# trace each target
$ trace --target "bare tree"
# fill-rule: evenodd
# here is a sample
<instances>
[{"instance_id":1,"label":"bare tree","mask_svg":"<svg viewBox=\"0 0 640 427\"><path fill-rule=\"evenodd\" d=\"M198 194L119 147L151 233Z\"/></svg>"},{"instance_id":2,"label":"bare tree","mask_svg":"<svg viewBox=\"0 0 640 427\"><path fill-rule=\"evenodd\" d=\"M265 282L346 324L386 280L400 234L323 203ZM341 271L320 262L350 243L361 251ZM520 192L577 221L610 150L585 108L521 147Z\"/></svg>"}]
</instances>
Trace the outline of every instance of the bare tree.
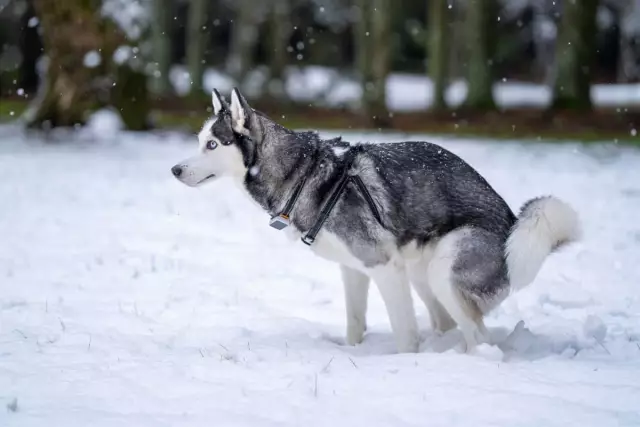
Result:
<instances>
[{"instance_id":1,"label":"bare tree","mask_svg":"<svg viewBox=\"0 0 640 427\"><path fill-rule=\"evenodd\" d=\"M486 110L495 108L495 102L493 96L494 68L494 61L496 42L496 24L499 6L497 0L469 0L465 17L468 52L467 80L468 90L465 106L469 108Z\"/></svg>"},{"instance_id":2,"label":"bare tree","mask_svg":"<svg viewBox=\"0 0 640 427\"><path fill-rule=\"evenodd\" d=\"M432 110L443 110L447 108L445 97L448 77L449 53L450 46L448 36L449 17L448 10L448 6L446 0L429 0L428 7L428 26L427 30L428 36L428 70L433 86L433 97Z\"/></svg>"},{"instance_id":3,"label":"bare tree","mask_svg":"<svg viewBox=\"0 0 640 427\"><path fill-rule=\"evenodd\" d=\"M191 81L190 94L202 94L203 88L204 54L206 47L206 29L205 25L206 21L208 0L190 0L187 28L187 62Z\"/></svg>"},{"instance_id":4,"label":"bare tree","mask_svg":"<svg viewBox=\"0 0 640 427\"><path fill-rule=\"evenodd\" d=\"M362 92L361 103L362 114L377 127L389 127L391 123L386 104L386 81L390 70L391 36L391 0L357 0L360 12L360 16L355 26L356 57L361 83Z\"/></svg>"},{"instance_id":5,"label":"bare tree","mask_svg":"<svg viewBox=\"0 0 640 427\"><path fill-rule=\"evenodd\" d=\"M590 93L592 70L595 57L595 46L597 26L596 21L596 14L598 6L598 0L565 0L563 4L563 11L556 51L555 68L556 66L552 109L575 109L580 110L592 108Z\"/></svg>"},{"instance_id":6,"label":"bare tree","mask_svg":"<svg viewBox=\"0 0 640 427\"><path fill-rule=\"evenodd\" d=\"M153 52L153 59L156 64L157 69L152 82L152 90L158 95L164 96L172 93L172 88L169 75L171 63L171 23L170 19L173 4L172 0L153 0L151 3L152 14L151 25L151 36Z\"/></svg>"}]
</instances>

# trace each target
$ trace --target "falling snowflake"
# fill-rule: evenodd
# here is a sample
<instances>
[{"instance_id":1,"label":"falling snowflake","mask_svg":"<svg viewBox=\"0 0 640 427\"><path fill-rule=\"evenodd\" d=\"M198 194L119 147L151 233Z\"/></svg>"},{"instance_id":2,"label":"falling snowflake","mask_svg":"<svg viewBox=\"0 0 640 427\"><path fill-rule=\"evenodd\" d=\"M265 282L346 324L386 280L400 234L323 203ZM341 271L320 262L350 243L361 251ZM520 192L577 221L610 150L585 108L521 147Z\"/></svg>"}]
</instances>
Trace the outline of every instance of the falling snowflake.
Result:
<instances>
[{"instance_id":1,"label":"falling snowflake","mask_svg":"<svg viewBox=\"0 0 640 427\"><path fill-rule=\"evenodd\" d=\"M83 62L84 66L88 68L94 68L100 65L102 61L101 54L94 50L91 51L86 53L84 57Z\"/></svg>"}]
</instances>

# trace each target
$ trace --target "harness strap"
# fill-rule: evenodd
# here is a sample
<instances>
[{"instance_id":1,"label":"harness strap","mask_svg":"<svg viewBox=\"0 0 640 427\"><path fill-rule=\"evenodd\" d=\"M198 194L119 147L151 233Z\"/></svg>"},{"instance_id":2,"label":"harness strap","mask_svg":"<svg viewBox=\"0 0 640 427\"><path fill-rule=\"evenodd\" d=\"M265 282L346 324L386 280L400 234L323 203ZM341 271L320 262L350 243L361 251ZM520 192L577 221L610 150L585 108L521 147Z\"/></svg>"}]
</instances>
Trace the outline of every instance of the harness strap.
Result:
<instances>
[{"instance_id":1,"label":"harness strap","mask_svg":"<svg viewBox=\"0 0 640 427\"><path fill-rule=\"evenodd\" d=\"M357 186L360 191L363 195L366 201L370 207L375 218L380 224L384 226L382 220L381 216L377 207L371 195L362 180L358 175L355 175L350 178Z\"/></svg>"},{"instance_id":2,"label":"harness strap","mask_svg":"<svg viewBox=\"0 0 640 427\"><path fill-rule=\"evenodd\" d=\"M297 184L291 197L288 201L280 215L288 218L296 202L299 197L306 182L307 178L308 177L304 176L298 184Z\"/></svg>"},{"instance_id":3,"label":"harness strap","mask_svg":"<svg viewBox=\"0 0 640 427\"><path fill-rule=\"evenodd\" d=\"M330 215L349 182L353 182L361 193L369 206L373 215L380 225L384 226L380 213L372 197L361 178L357 175L349 175L349 171L352 163L355 158L355 153L353 153L351 158L344 169L342 176L324 205L316 221L310 230L301 238L302 242L309 246L313 244L319 232ZM288 226L290 222L289 216L306 183L307 177L303 176L301 180L296 186L292 195L287 202L281 213L273 217L270 223L271 226L280 230Z\"/></svg>"},{"instance_id":4,"label":"harness strap","mask_svg":"<svg viewBox=\"0 0 640 427\"><path fill-rule=\"evenodd\" d=\"M338 200L344 191L348 182L354 182L364 197L378 223L384 227L380 214L370 194L360 177L356 175L350 177L346 171L338 183L336 188L327 201L314 225L305 236L302 237L302 242L309 246L314 242L316 237L335 206Z\"/></svg>"},{"instance_id":5,"label":"harness strap","mask_svg":"<svg viewBox=\"0 0 640 427\"><path fill-rule=\"evenodd\" d=\"M319 216L314 225L301 240L304 243L309 246L314 242L317 235L333 209L344 190L349 179L348 170L346 170L337 185L335 189L321 211Z\"/></svg>"}]
</instances>

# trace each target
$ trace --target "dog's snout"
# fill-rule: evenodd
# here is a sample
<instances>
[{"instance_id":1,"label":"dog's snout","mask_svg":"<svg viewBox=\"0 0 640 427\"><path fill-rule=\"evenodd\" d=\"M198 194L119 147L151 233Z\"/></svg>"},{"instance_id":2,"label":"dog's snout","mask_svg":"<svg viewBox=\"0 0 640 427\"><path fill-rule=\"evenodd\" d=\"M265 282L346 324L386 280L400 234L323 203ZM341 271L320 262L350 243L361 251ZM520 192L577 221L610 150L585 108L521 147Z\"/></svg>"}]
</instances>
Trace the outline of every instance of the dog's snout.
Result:
<instances>
[{"instance_id":1,"label":"dog's snout","mask_svg":"<svg viewBox=\"0 0 640 427\"><path fill-rule=\"evenodd\" d=\"M175 177L180 177L183 171L182 167L178 165L171 167L171 171Z\"/></svg>"}]
</instances>

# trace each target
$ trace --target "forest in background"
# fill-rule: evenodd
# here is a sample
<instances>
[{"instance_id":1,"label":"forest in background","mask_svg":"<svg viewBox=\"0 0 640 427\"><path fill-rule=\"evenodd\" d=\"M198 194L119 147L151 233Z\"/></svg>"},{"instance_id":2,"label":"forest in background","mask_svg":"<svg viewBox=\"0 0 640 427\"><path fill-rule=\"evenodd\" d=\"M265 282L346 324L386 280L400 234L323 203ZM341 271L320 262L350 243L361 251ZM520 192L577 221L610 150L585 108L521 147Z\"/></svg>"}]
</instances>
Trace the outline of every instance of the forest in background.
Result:
<instances>
[{"instance_id":1,"label":"forest in background","mask_svg":"<svg viewBox=\"0 0 640 427\"><path fill-rule=\"evenodd\" d=\"M387 0L91 0L0 0L0 118L21 118L28 127L80 126L98 109L111 108L120 113L126 129L138 130L166 127L197 128L205 117L212 83L224 92L238 85L257 107L293 127L330 128L393 128L401 130L517 136L635 139L640 118L640 0L405 0L394 2ZM612 97L605 103L594 102L594 84L609 92L609 87L619 87L631 101ZM530 102L546 89L548 96L541 102ZM420 85L410 83L420 76Z\"/></svg>"}]
</instances>

